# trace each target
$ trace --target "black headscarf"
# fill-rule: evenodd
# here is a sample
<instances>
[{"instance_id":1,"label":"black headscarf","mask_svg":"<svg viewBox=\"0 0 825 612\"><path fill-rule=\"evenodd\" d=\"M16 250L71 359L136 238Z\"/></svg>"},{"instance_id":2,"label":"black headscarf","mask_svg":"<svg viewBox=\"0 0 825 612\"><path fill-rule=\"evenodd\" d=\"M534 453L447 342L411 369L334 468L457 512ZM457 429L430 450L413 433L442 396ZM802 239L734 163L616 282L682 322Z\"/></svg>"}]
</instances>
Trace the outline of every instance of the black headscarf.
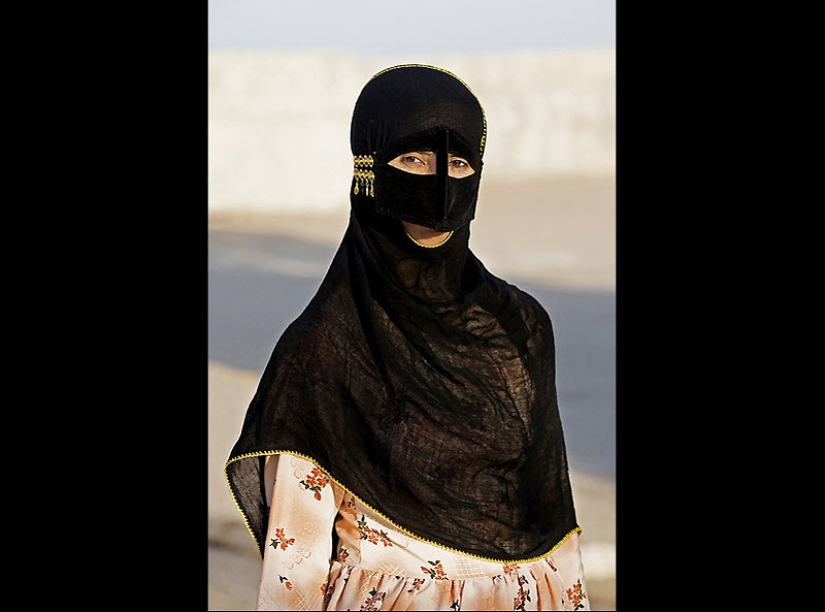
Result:
<instances>
[{"instance_id":1,"label":"black headscarf","mask_svg":"<svg viewBox=\"0 0 825 612\"><path fill-rule=\"evenodd\" d=\"M577 529L556 392L554 336L549 315L533 297L489 273L469 249L469 221L474 217L486 134L486 122L479 101L459 78L439 68L413 65L389 68L368 81L355 106L351 135L354 165L349 226L318 291L303 313L288 327L274 348L225 469L231 492L261 550L268 520L263 478L265 455L285 452L308 458L366 505L415 538L485 559L509 562L541 557ZM398 154L423 148L437 152L437 174L414 175L388 165ZM453 233L435 249L418 245L403 229L401 220ZM447 175L446 152L464 156L476 173L461 179Z\"/></svg>"}]
</instances>

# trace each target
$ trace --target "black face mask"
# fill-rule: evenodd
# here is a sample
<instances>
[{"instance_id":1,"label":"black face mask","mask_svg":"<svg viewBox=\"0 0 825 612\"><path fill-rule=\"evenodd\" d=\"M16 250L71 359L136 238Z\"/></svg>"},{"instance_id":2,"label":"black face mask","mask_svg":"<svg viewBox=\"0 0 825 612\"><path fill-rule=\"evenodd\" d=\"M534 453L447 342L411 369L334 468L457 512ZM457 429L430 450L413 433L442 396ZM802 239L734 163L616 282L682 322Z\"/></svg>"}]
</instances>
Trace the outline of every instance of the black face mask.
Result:
<instances>
[{"instance_id":1,"label":"black face mask","mask_svg":"<svg viewBox=\"0 0 825 612\"><path fill-rule=\"evenodd\" d=\"M474 218L482 169L482 158L486 133L486 124L482 107L469 89L455 77L441 70L422 67L408 67L394 75L392 69L366 85L356 104L351 129L351 147L356 160L352 195L354 207L442 231L452 231L464 226ZM409 173L388 164L400 154L418 150L435 151L437 160L436 175L422 175ZM447 168L448 153L465 158L475 172L470 176L459 178L449 176Z\"/></svg>"}]
</instances>

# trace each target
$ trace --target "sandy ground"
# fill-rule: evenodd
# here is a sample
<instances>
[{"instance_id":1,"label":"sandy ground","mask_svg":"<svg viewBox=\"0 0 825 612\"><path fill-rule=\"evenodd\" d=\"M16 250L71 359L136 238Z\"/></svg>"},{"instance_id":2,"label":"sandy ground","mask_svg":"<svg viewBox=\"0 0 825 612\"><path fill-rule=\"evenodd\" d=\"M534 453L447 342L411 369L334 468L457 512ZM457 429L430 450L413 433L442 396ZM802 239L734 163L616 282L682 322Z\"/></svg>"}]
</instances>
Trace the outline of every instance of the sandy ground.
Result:
<instances>
[{"instance_id":1,"label":"sandy ground","mask_svg":"<svg viewBox=\"0 0 825 612\"><path fill-rule=\"evenodd\" d=\"M471 247L493 273L509 279L518 278L570 290L615 289L615 179L611 177L568 177L516 182L483 182L477 216L472 227ZM258 552L229 495L222 470L258 380L258 373L232 368L210 361L208 374L209 394L209 585L208 610L252 610L255 606L260 567ZM615 610L615 483L611 480L575 472L571 476L578 517L583 530L582 548L592 610ZM210 215L210 230L230 229L234 231L259 232L296 237L326 245L338 245L347 223L348 209L326 214Z\"/></svg>"}]
</instances>

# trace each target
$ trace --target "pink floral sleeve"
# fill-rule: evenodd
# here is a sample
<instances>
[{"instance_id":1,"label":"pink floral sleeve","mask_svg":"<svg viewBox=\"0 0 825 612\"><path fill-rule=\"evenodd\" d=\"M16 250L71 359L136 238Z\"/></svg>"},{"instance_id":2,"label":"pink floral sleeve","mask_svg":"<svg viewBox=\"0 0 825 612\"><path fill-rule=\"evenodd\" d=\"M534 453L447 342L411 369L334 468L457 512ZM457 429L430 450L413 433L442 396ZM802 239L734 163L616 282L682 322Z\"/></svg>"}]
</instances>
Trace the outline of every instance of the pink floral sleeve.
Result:
<instances>
[{"instance_id":1,"label":"pink floral sleeve","mask_svg":"<svg viewBox=\"0 0 825 612\"><path fill-rule=\"evenodd\" d=\"M332 533L335 518L342 500L342 494L338 487L333 487L324 473L308 460L285 454L268 456L266 473L275 473L275 479L272 491L268 527L257 606L257 610L322 610L332 553ZM276 467L271 462L278 462Z\"/></svg>"}]
</instances>

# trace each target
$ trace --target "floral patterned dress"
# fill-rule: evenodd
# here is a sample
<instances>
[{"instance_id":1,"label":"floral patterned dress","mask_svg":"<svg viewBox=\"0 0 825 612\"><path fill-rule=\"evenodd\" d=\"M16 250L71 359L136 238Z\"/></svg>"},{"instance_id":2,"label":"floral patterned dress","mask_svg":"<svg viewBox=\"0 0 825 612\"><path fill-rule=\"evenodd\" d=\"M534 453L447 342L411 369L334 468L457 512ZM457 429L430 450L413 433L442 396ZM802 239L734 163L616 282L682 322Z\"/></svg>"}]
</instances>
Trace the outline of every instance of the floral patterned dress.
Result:
<instances>
[{"instance_id":1,"label":"floral patterned dress","mask_svg":"<svg viewBox=\"0 0 825 612\"><path fill-rule=\"evenodd\" d=\"M261 610L589 610L577 531L572 532L552 553L537 561L505 564L482 560L420 541L400 531L332 481L312 462L300 457L285 454L268 456L266 474L275 473L268 527L257 606ZM338 544L333 552L332 526L338 535Z\"/></svg>"}]
</instances>

